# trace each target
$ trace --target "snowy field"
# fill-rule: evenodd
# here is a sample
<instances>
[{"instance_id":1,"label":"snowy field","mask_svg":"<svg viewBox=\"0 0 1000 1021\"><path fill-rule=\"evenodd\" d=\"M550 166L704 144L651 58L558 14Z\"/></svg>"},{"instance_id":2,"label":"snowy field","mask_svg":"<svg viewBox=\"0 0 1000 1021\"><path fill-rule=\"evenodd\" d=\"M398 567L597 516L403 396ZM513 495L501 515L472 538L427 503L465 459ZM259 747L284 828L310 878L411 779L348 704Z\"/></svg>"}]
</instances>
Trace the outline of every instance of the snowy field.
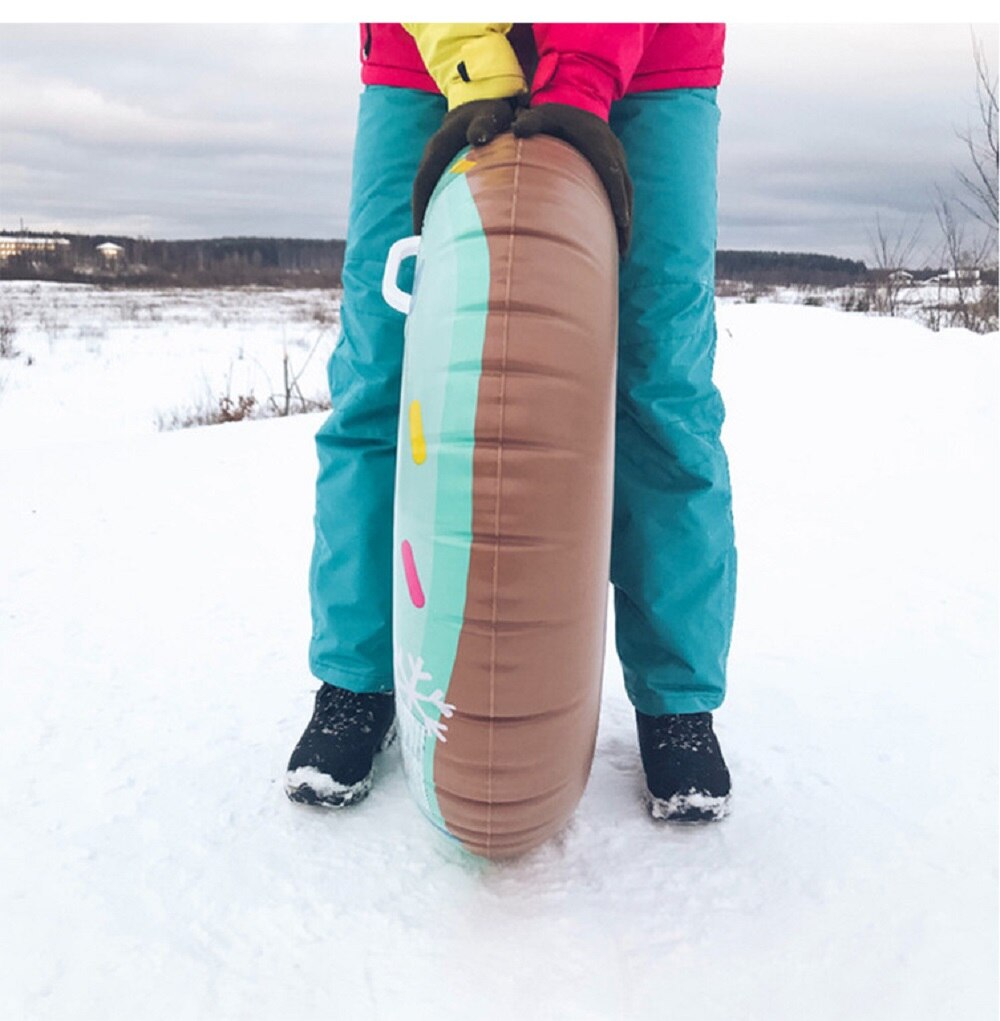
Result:
<instances>
[{"instance_id":1,"label":"snowy field","mask_svg":"<svg viewBox=\"0 0 1000 1021\"><path fill-rule=\"evenodd\" d=\"M997 330L997 292L995 287L977 283L966 283L962 286L935 280L892 285L865 283L835 287L819 285L772 285L756 284L745 281L718 281L718 292L724 303L768 303L799 304L875 315L894 307L895 315L935 329L964 326L983 333Z\"/></svg>"},{"instance_id":2,"label":"snowy field","mask_svg":"<svg viewBox=\"0 0 1000 1021\"><path fill-rule=\"evenodd\" d=\"M469 859L442 843L409 799L396 747L380 759L373 795L357 808L335 815L288 804L281 790L282 767L311 710L307 591L318 414L158 433L155 415L223 385L266 387L263 376L236 378L241 360L279 376L283 345L304 362L331 302L325 294L194 292L162 297L61 287L30 299L23 285L0 285L0 300L20 303L19 359L0 362L0 839L0 1019L213 1019L477 1019L511 1021L992 1021L997 1015L997 709L998 338L806 306L722 304L717 379L725 397L741 571L728 700L715 719L734 777L733 815L714 827L657 825L644 814L633 724L613 646L609 646L600 734L590 785L568 830L523 860L497 865ZM309 388L320 388L332 336L315 350ZM46 333L44 307L62 308L62 328ZM150 306L139 318L115 310L127 300Z\"/></svg>"},{"instance_id":3,"label":"snowy field","mask_svg":"<svg viewBox=\"0 0 1000 1021\"><path fill-rule=\"evenodd\" d=\"M306 400L328 397L324 367L335 342L338 300L330 290L220 289L106 290L88 285L12 281L0 283L0 325L6 319L17 327L11 343L21 354L16 360L0 360L0 445L109 438L128 433L151 433L192 412L218 409L220 397L254 396L259 410L267 407L270 398L284 399L283 359L285 354Z\"/></svg>"}]
</instances>

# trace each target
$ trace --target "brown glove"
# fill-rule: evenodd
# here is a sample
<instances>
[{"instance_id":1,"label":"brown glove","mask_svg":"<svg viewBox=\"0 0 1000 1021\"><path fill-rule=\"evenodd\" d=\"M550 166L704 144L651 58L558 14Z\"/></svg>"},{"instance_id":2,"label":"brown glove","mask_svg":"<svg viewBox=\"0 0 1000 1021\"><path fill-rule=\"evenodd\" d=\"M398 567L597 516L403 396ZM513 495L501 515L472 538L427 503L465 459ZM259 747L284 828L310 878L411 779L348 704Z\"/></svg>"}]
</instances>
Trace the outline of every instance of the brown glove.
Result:
<instances>
[{"instance_id":1,"label":"brown glove","mask_svg":"<svg viewBox=\"0 0 1000 1021\"><path fill-rule=\"evenodd\" d=\"M596 115L571 105L559 103L545 103L518 112L512 128L515 137L526 138L539 134L548 134L571 144L591 163L607 191L617 230L620 254L625 255L630 242L632 226L633 190L623 147L606 122Z\"/></svg>"},{"instance_id":2,"label":"brown glove","mask_svg":"<svg viewBox=\"0 0 1000 1021\"><path fill-rule=\"evenodd\" d=\"M426 144L414 182L412 199L414 232L419 234L430 197L442 174L457 153L467 145L484 145L511 127L517 109L524 100L524 95L509 98L474 100L460 105L446 115L441 126Z\"/></svg>"}]
</instances>

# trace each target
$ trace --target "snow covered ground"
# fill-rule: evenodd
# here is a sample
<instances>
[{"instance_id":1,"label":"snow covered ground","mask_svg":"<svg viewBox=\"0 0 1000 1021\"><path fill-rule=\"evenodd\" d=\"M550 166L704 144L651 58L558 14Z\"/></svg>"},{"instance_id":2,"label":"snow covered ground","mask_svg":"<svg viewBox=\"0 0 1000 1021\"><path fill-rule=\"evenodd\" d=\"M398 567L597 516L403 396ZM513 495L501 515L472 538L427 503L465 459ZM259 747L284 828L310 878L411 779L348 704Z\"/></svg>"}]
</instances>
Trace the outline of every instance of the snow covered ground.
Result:
<instances>
[{"instance_id":1,"label":"snow covered ground","mask_svg":"<svg viewBox=\"0 0 1000 1021\"><path fill-rule=\"evenodd\" d=\"M396 748L383 755L371 798L336 815L290 805L281 792L282 767L311 710L306 583L315 470L312 438L323 414L157 434L149 412L185 401L202 370L232 357L206 323L169 322L164 309L131 347L111 329L90 355L75 322L51 341L26 329L15 343L35 359L0 364L0 653L0 1017L14 1019L476 1019L670 1021L976 1021L997 1016L997 339L819 308L723 304L716 376L726 399L740 559L739 604L727 702L715 718L734 776L734 814L716 827L679 829L645 816L633 724L612 645L609 649L600 735L590 784L572 824L560 837L518 862L488 865L453 852L425 823L407 792ZM282 320L261 312L241 326L260 360L280 358Z\"/></svg>"},{"instance_id":2,"label":"snow covered ground","mask_svg":"<svg viewBox=\"0 0 1000 1021\"><path fill-rule=\"evenodd\" d=\"M717 292L726 303L769 303L800 304L877 315L879 310L894 306L896 315L935 329L956 326L975 327L978 333L996 329L996 286L967 283L960 290L954 283L937 280L892 285L891 302L888 285L871 281L836 287L820 285L769 285L744 281L718 280Z\"/></svg>"},{"instance_id":3,"label":"snow covered ground","mask_svg":"<svg viewBox=\"0 0 1000 1021\"><path fill-rule=\"evenodd\" d=\"M5 318L18 328L11 342L21 355L15 360L0 360L0 447L25 443L108 438L128 433L152 433L176 416L217 409L220 397L253 396L263 410L271 397L284 398L283 359L285 351L306 400L328 396L324 366L334 346L339 303L330 290L278 290L265 288L106 290L88 285L13 281L0 283L0 324Z\"/></svg>"}]
</instances>

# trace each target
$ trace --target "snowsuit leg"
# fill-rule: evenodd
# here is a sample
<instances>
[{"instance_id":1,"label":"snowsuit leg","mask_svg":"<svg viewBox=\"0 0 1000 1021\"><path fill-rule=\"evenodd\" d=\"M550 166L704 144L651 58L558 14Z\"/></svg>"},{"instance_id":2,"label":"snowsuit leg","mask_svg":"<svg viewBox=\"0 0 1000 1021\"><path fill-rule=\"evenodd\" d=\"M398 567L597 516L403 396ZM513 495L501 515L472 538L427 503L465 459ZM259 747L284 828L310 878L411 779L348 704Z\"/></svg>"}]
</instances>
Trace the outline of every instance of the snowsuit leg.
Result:
<instances>
[{"instance_id":1,"label":"snowsuit leg","mask_svg":"<svg viewBox=\"0 0 1000 1021\"><path fill-rule=\"evenodd\" d=\"M632 93L612 106L610 124L624 145L635 190L634 231L631 249L621 268L615 496L611 571L616 609L616 641L629 698L637 709L649 715L710 711L722 704L726 685L726 663L733 623L736 564L728 462L719 437L725 410L712 376L716 336L714 309L714 265L717 215L716 166L719 111L714 87Z\"/></svg>"},{"instance_id":2,"label":"snowsuit leg","mask_svg":"<svg viewBox=\"0 0 1000 1021\"><path fill-rule=\"evenodd\" d=\"M444 118L447 103L441 95L401 87L369 86L361 94L352 173L352 185L343 278L340 337L327 367L333 409L315 436L319 463L314 521L315 536L309 574L312 632L309 650L309 667L317 679L358 692L389 692L393 689L392 608L393 495L405 317L383 303L381 282L387 251L393 242L412 233L411 189L423 147ZM400 285L410 290L410 282L401 276Z\"/></svg>"}]
</instances>

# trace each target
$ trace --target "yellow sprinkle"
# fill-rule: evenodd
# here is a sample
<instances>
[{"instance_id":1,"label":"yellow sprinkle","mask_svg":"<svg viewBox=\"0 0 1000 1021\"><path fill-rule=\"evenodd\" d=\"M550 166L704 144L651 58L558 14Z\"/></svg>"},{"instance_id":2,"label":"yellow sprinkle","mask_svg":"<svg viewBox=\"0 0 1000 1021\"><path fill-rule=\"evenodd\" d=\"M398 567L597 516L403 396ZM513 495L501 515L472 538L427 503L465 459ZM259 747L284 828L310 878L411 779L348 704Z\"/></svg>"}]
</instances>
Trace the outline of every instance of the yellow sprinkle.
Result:
<instances>
[{"instance_id":1,"label":"yellow sprinkle","mask_svg":"<svg viewBox=\"0 0 1000 1021\"><path fill-rule=\"evenodd\" d=\"M463 158L454 165L451 169L451 173L465 173L476 165L476 161Z\"/></svg>"},{"instance_id":2,"label":"yellow sprinkle","mask_svg":"<svg viewBox=\"0 0 1000 1021\"><path fill-rule=\"evenodd\" d=\"M426 444L423 432L420 404L418 400L413 400L410 405L409 412L409 421L412 457L416 464L422 464L426 459Z\"/></svg>"}]
</instances>

